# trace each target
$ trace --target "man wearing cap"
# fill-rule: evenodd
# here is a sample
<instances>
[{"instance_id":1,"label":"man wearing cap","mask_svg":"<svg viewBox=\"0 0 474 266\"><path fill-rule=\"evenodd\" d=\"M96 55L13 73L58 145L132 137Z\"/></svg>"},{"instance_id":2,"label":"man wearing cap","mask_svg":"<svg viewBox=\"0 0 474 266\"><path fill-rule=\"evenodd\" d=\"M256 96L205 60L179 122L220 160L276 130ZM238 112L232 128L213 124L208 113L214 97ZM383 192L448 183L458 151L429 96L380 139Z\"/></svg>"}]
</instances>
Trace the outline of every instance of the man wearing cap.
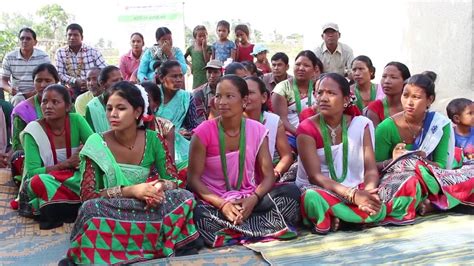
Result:
<instances>
[{"instance_id":1,"label":"man wearing cap","mask_svg":"<svg viewBox=\"0 0 474 266\"><path fill-rule=\"evenodd\" d=\"M327 23L322 27L323 32L321 36L324 41L320 46L315 49L315 54L322 62L326 73L333 72L346 76L351 68L351 64L354 57L353 54L353 50L349 46L338 41L341 35L339 31L338 25L334 23Z\"/></svg>"},{"instance_id":2,"label":"man wearing cap","mask_svg":"<svg viewBox=\"0 0 474 266\"><path fill-rule=\"evenodd\" d=\"M212 100L213 100L216 91L216 87L219 79L222 75L222 69L223 65L221 61L217 60L210 60L204 68L206 71L206 76L208 82L194 89L193 94L193 99L196 110L197 116L196 114L197 123L199 124L207 120L210 114L213 114L213 116L217 116L217 113Z\"/></svg>"}]
</instances>

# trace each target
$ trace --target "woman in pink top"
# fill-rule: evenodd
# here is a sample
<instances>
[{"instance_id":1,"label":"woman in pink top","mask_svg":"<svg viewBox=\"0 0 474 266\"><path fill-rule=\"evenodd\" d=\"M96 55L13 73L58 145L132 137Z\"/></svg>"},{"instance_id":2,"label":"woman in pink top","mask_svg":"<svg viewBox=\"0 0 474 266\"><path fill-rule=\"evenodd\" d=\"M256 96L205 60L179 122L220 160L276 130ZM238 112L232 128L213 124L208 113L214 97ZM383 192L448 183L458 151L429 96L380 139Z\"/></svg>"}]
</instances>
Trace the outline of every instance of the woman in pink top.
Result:
<instances>
[{"instance_id":1,"label":"woman in pink top","mask_svg":"<svg viewBox=\"0 0 474 266\"><path fill-rule=\"evenodd\" d=\"M130 81L137 84L137 71L143 51L144 43L144 38L141 33L135 32L130 37L131 50L120 58L120 63L119 67L122 74L124 80Z\"/></svg>"},{"instance_id":2,"label":"woman in pink top","mask_svg":"<svg viewBox=\"0 0 474 266\"><path fill-rule=\"evenodd\" d=\"M292 238L298 236L294 227L299 220L299 204L300 190L293 184L287 184L274 187L275 181L268 145L267 131L265 127L257 121L250 119L246 119L243 115L247 102L249 92L247 84L243 79L235 75L228 75L221 78L217 86L215 102L221 116L204 122L194 130L190 148L188 175L189 186L200 199L194 213L194 220L202 237L208 246L217 247L271 238ZM262 181L257 185L255 181L255 175L257 171L263 174Z\"/></svg>"}]
</instances>

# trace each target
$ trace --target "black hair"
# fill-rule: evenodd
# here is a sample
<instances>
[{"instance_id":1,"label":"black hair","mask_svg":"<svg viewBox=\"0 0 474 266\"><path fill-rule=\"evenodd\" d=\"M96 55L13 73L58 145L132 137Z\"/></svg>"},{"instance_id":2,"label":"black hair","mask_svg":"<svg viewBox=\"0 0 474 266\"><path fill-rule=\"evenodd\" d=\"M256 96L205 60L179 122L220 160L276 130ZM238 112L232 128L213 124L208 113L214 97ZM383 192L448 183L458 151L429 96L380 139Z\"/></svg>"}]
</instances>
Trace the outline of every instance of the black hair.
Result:
<instances>
[{"instance_id":1,"label":"black hair","mask_svg":"<svg viewBox=\"0 0 474 266\"><path fill-rule=\"evenodd\" d=\"M158 86L158 85L151 81L145 81L140 84L140 85L144 87L146 91L150 96L150 97L153 101L158 103L160 106L161 102L161 92Z\"/></svg>"},{"instance_id":2,"label":"black hair","mask_svg":"<svg viewBox=\"0 0 474 266\"><path fill-rule=\"evenodd\" d=\"M159 69L159 74L162 78L168 74L171 68L176 67L181 67L180 63L178 61L174 60L168 60L161 64L160 68Z\"/></svg>"},{"instance_id":3,"label":"black hair","mask_svg":"<svg viewBox=\"0 0 474 266\"><path fill-rule=\"evenodd\" d=\"M227 28L228 31L230 31L230 24L229 22L225 20L222 20L218 22L216 28L220 27L221 26Z\"/></svg>"},{"instance_id":4,"label":"black hair","mask_svg":"<svg viewBox=\"0 0 474 266\"><path fill-rule=\"evenodd\" d=\"M137 122L136 120L137 126L141 119L145 110L144 109L145 103L140 90L132 83L128 81L121 81L112 85L104 94L104 102L107 103L110 96L116 94L121 97L128 101L133 108L136 109L140 107L143 109L139 116Z\"/></svg>"},{"instance_id":5,"label":"black hair","mask_svg":"<svg viewBox=\"0 0 474 266\"><path fill-rule=\"evenodd\" d=\"M287 66L289 63L289 59L288 55L282 52L278 52L276 53L271 57L271 61L275 61L282 60ZM322 73L322 68L321 71Z\"/></svg>"},{"instance_id":6,"label":"black hair","mask_svg":"<svg viewBox=\"0 0 474 266\"><path fill-rule=\"evenodd\" d=\"M119 71L121 70L117 67L113 65L109 65L102 69L99 75L99 81L100 85L102 85L106 83L109 78L110 74L114 71Z\"/></svg>"},{"instance_id":7,"label":"black hair","mask_svg":"<svg viewBox=\"0 0 474 266\"><path fill-rule=\"evenodd\" d=\"M337 83L338 83L340 89L341 89L343 96L349 96L350 94L350 87L349 83L346 78L341 75L337 73L326 73L320 78L321 82L320 80L321 83L324 79L329 78L333 80Z\"/></svg>"},{"instance_id":8,"label":"black hair","mask_svg":"<svg viewBox=\"0 0 474 266\"><path fill-rule=\"evenodd\" d=\"M86 73L93 72L94 71L98 71L100 75L100 72L102 69L98 67L93 67L89 69Z\"/></svg>"},{"instance_id":9,"label":"black hair","mask_svg":"<svg viewBox=\"0 0 474 266\"><path fill-rule=\"evenodd\" d=\"M437 74L433 71L425 70L427 71L423 71L421 74L428 76L433 82L435 82L437 78Z\"/></svg>"},{"instance_id":10,"label":"black hair","mask_svg":"<svg viewBox=\"0 0 474 266\"><path fill-rule=\"evenodd\" d=\"M170 30L166 27L161 27L157 28L157 29L155 33L155 36L157 41L161 39L164 36L168 34L172 34Z\"/></svg>"},{"instance_id":11,"label":"black hair","mask_svg":"<svg viewBox=\"0 0 474 266\"><path fill-rule=\"evenodd\" d=\"M35 31L32 29L28 27L24 27L21 29L20 30L18 34L18 37L19 39L22 32L27 32L31 33L34 40L36 40L37 36Z\"/></svg>"},{"instance_id":12,"label":"black hair","mask_svg":"<svg viewBox=\"0 0 474 266\"><path fill-rule=\"evenodd\" d=\"M137 35L138 36L140 37L143 43L144 43L144 38L142 34L138 32L135 32L131 34L130 39L134 37L133 36Z\"/></svg>"},{"instance_id":13,"label":"black hair","mask_svg":"<svg viewBox=\"0 0 474 266\"><path fill-rule=\"evenodd\" d=\"M197 37L197 33L200 31L205 31L207 35L207 30L205 26L203 25L197 25L193 30L193 37L195 38Z\"/></svg>"},{"instance_id":14,"label":"black hair","mask_svg":"<svg viewBox=\"0 0 474 266\"><path fill-rule=\"evenodd\" d=\"M73 24L69 24L66 29L66 32L70 30L75 30L79 31L80 35L83 36L83 29L80 25L76 23L71 23Z\"/></svg>"},{"instance_id":15,"label":"black hair","mask_svg":"<svg viewBox=\"0 0 474 266\"><path fill-rule=\"evenodd\" d=\"M251 75L257 74L256 75L259 77L263 76L263 72L258 69L254 62L248 61L241 62L241 63Z\"/></svg>"},{"instance_id":16,"label":"black hair","mask_svg":"<svg viewBox=\"0 0 474 266\"><path fill-rule=\"evenodd\" d=\"M391 62L390 62L383 68L385 68L389 66L393 66L395 67L401 72L403 80L406 81L411 76L410 72L408 68L405 64L399 62L393 61Z\"/></svg>"},{"instance_id":17,"label":"black hair","mask_svg":"<svg viewBox=\"0 0 474 266\"><path fill-rule=\"evenodd\" d=\"M410 84L418 87L423 89L427 97L428 98L432 96L434 102L435 96L436 98L434 80L432 80L432 76L430 76L422 74L417 74L412 76L406 81L406 85Z\"/></svg>"},{"instance_id":18,"label":"black hair","mask_svg":"<svg viewBox=\"0 0 474 266\"><path fill-rule=\"evenodd\" d=\"M61 95L63 100L67 106L71 106L72 104L71 96L68 90L65 86L58 84L51 84L44 89L43 94L43 95L48 91L54 91L60 94Z\"/></svg>"},{"instance_id":19,"label":"black hair","mask_svg":"<svg viewBox=\"0 0 474 266\"><path fill-rule=\"evenodd\" d=\"M246 80L250 80L257 83L259 90L262 95L267 94L267 99L269 99L270 95L270 93L266 87L265 83L259 78L254 76L250 76L243 79ZM267 103L264 103L262 106L262 111L267 111L268 109Z\"/></svg>"},{"instance_id":20,"label":"black hair","mask_svg":"<svg viewBox=\"0 0 474 266\"><path fill-rule=\"evenodd\" d=\"M234 86L238 88L241 98L245 98L244 97L249 95L248 85L244 79L236 75L232 74L228 75L226 75L219 78L218 84L226 80L230 81Z\"/></svg>"},{"instance_id":21,"label":"black hair","mask_svg":"<svg viewBox=\"0 0 474 266\"><path fill-rule=\"evenodd\" d=\"M34 80L36 75L40 72L45 71L52 75L56 83L58 83L60 79L59 80L59 75L55 66L49 63L43 63L34 68L34 69L32 73L32 79Z\"/></svg>"},{"instance_id":22,"label":"black hair","mask_svg":"<svg viewBox=\"0 0 474 266\"><path fill-rule=\"evenodd\" d=\"M472 104L473 104L473 101L469 99L465 98L456 98L449 102L446 108L446 111L448 116L452 121L455 115L460 115L466 108Z\"/></svg>"},{"instance_id":23,"label":"black hair","mask_svg":"<svg viewBox=\"0 0 474 266\"><path fill-rule=\"evenodd\" d=\"M295 59L295 62L299 57L304 56L306 57L312 62L313 66L318 66L319 69L322 74L324 71L323 63L321 61L315 54L315 53L310 50L306 50L299 52Z\"/></svg>"},{"instance_id":24,"label":"black hair","mask_svg":"<svg viewBox=\"0 0 474 266\"><path fill-rule=\"evenodd\" d=\"M250 34L249 27L247 25L243 24L239 24L235 27L234 32L237 32L239 30L243 32L248 36L250 36Z\"/></svg>"},{"instance_id":25,"label":"black hair","mask_svg":"<svg viewBox=\"0 0 474 266\"><path fill-rule=\"evenodd\" d=\"M375 71L376 71L375 67L374 67L371 59L367 56L363 55L360 55L353 59L352 63L351 61L351 66L356 61L360 61L364 63L366 63L365 64L371 73L369 74L371 74L370 78L373 79L375 78Z\"/></svg>"},{"instance_id":26,"label":"black hair","mask_svg":"<svg viewBox=\"0 0 474 266\"><path fill-rule=\"evenodd\" d=\"M227 75L236 74L237 70L247 70L243 64L238 62L232 62L225 68L224 75Z\"/></svg>"}]
</instances>

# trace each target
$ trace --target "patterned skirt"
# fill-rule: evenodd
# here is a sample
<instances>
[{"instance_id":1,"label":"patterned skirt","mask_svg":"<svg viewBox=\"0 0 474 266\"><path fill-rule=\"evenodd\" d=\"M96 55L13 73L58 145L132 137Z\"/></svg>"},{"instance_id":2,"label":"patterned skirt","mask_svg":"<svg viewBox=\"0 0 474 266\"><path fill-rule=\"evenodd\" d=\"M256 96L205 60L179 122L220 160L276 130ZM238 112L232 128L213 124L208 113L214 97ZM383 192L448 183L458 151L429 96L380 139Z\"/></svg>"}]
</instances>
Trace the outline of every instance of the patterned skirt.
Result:
<instances>
[{"instance_id":1,"label":"patterned skirt","mask_svg":"<svg viewBox=\"0 0 474 266\"><path fill-rule=\"evenodd\" d=\"M80 179L74 178L74 171L66 170L62 171L54 171L47 174L36 175L29 179L25 178L21 187L19 194L19 215L33 218L38 221L41 229L51 229L62 226L64 222L71 223L75 221L81 202L78 194L73 191L78 191Z\"/></svg>"},{"instance_id":2,"label":"patterned skirt","mask_svg":"<svg viewBox=\"0 0 474 266\"><path fill-rule=\"evenodd\" d=\"M474 191L474 165L466 165L460 168L453 170L447 170L434 166L418 156L415 156L402 160L391 167L382 179L379 190L379 194L384 203L394 198L392 205L387 207L394 209L389 211L391 217L387 217L385 223L398 223L400 222L414 220L416 213L416 208L421 201L428 198L432 204L440 210L447 210L461 204L470 206L474 206L474 196L472 192ZM416 197L410 200L410 196L399 192L401 187L416 186ZM393 211L400 205L407 206L403 209L398 208L398 212Z\"/></svg>"},{"instance_id":3,"label":"patterned skirt","mask_svg":"<svg viewBox=\"0 0 474 266\"><path fill-rule=\"evenodd\" d=\"M380 213L370 216L355 205L348 202L340 196L334 193L316 186L306 187L302 197L303 222L308 226L312 227L313 232L326 234L330 229L331 221L334 217L350 223L371 223L379 225L392 224L399 225L410 224L415 221L417 207L426 197L441 210L450 209L460 204L474 206L474 197L472 193L474 189L474 165L467 165L457 170L446 170L431 165L417 155L395 163L383 176L380 181L378 194L382 204Z\"/></svg>"},{"instance_id":4,"label":"patterned skirt","mask_svg":"<svg viewBox=\"0 0 474 266\"><path fill-rule=\"evenodd\" d=\"M158 207L145 209L145 203L135 199L118 198L110 199L97 198L86 201L79 210L79 214L71 234L71 244L67 254L69 258L78 264L107 264L128 263L156 258L173 256L177 250L196 240L199 236L193 221L193 210L196 204L192 193L185 190L177 189L165 192L166 201Z\"/></svg>"},{"instance_id":5,"label":"patterned skirt","mask_svg":"<svg viewBox=\"0 0 474 266\"><path fill-rule=\"evenodd\" d=\"M314 185L310 185L302 188L304 192L301 197L302 211L303 222L305 226L309 227L313 233L326 234L330 231L332 220L336 217L345 222L350 223L364 224L365 223L375 223L383 220L386 215L386 209L385 205L382 205L380 212L374 215L370 216L366 212L359 210L358 206L352 204L342 197L330 191Z\"/></svg>"},{"instance_id":6,"label":"patterned skirt","mask_svg":"<svg viewBox=\"0 0 474 266\"><path fill-rule=\"evenodd\" d=\"M219 247L258 241L276 239L289 239L297 236L296 226L300 219L300 206L299 202L300 194L300 190L293 184L282 184L274 187L273 190L263 197L261 201L257 204L249 218L240 225L235 225L227 220L219 210L213 206L201 201L197 205L194 218L199 231L206 244L212 247Z\"/></svg>"}]
</instances>

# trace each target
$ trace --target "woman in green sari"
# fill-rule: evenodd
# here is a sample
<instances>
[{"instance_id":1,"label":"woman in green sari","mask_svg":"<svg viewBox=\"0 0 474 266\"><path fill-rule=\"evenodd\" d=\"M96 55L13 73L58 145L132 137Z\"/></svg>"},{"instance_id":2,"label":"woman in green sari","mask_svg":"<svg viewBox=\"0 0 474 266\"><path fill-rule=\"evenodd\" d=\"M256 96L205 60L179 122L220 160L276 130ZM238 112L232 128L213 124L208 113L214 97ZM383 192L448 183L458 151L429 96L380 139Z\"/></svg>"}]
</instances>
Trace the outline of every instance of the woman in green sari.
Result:
<instances>
[{"instance_id":1,"label":"woman in green sari","mask_svg":"<svg viewBox=\"0 0 474 266\"><path fill-rule=\"evenodd\" d=\"M12 136L11 138L12 146L11 166L13 179L18 185L21 181L23 167L24 153L20 138L20 134L30 122L43 117L40 105L41 100L44 89L48 86L59 82L59 76L57 71L53 64L45 63L37 66L33 71L32 75L36 94L17 105L13 110L11 115L12 121ZM12 204L13 209L18 208L17 204Z\"/></svg>"},{"instance_id":2,"label":"woman in green sari","mask_svg":"<svg viewBox=\"0 0 474 266\"><path fill-rule=\"evenodd\" d=\"M178 170L181 170L188 167L188 155L191 132L197 125L196 112L192 96L192 94L184 90L184 78L179 61L170 60L163 63L159 69L160 87L162 98L161 104L155 114L157 117L161 117L169 120L174 124L175 130L175 142L174 146L175 152L175 160Z\"/></svg>"},{"instance_id":3,"label":"woman in green sari","mask_svg":"<svg viewBox=\"0 0 474 266\"><path fill-rule=\"evenodd\" d=\"M80 203L79 193L80 179L77 169L79 165L79 152L82 146L93 132L80 114L70 113L72 107L71 98L68 90L63 85L50 85L42 92L41 109L44 118L30 122L20 134L25 153L24 176L19 195L20 203L19 214L23 216L32 217L39 221L40 229L50 229L61 226L65 222L71 223L75 220Z\"/></svg>"},{"instance_id":4,"label":"woman in green sari","mask_svg":"<svg viewBox=\"0 0 474 266\"><path fill-rule=\"evenodd\" d=\"M71 245L68 251L68 259L78 264L106 264L127 263L179 254L181 250L189 250L191 245L195 245L198 234L192 220L195 201L192 193L178 188L177 170L167 150L161 135L153 131L137 128L147 106L145 98L138 88L129 82L123 81L113 85L105 97L107 118L110 122L111 130L101 134L93 134L86 143L80 153L82 178L81 189L81 198L84 202L81 208L71 235Z\"/></svg>"}]
</instances>

